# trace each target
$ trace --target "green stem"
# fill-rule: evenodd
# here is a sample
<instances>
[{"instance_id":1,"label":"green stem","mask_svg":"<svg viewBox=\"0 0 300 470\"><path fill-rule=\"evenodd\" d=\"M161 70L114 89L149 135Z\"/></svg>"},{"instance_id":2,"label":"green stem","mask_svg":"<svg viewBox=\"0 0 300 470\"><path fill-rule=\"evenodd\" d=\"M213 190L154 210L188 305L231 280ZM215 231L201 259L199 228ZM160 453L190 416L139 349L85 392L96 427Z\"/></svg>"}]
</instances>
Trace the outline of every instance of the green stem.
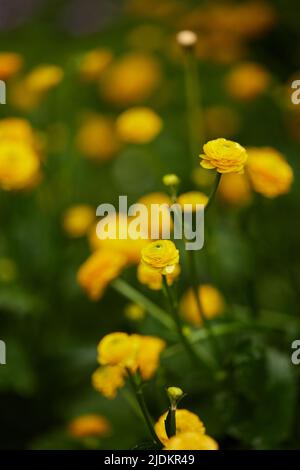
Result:
<instances>
[{"instance_id":1,"label":"green stem","mask_svg":"<svg viewBox=\"0 0 300 470\"><path fill-rule=\"evenodd\" d=\"M152 317L163 325L170 330L174 330L174 326L173 323L167 315L165 311L159 307L146 297L127 283L127 282L120 278L113 281L111 285L115 290L133 302L145 308Z\"/></svg>"},{"instance_id":2,"label":"green stem","mask_svg":"<svg viewBox=\"0 0 300 470\"><path fill-rule=\"evenodd\" d=\"M182 323L177 309L174 303L173 297L165 275L163 275L163 290L167 299L169 304L170 312L175 322L177 330L178 335L181 342L186 351L193 363L195 365L198 367L200 362L203 363L199 357L187 338L183 331Z\"/></svg>"},{"instance_id":3,"label":"green stem","mask_svg":"<svg viewBox=\"0 0 300 470\"><path fill-rule=\"evenodd\" d=\"M150 434L156 446L157 446L161 449L163 446L156 434L154 429L152 420L146 404L144 398L142 390L140 386L141 385L137 383L136 376L128 369L127 368L127 372L129 380L139 405L147 426Z\"/></svg>"},{"instance_id":4,"label":"green stem","mask_svg":"<svg viewBox=\"0 0 300 470\"><path fill-rule=\"evenodd\" d=\"M207 203L205 207L205 214L212 203L214 199L216 193L220 183L222 174L217 172L213 186Z\"/></svg>"}]
</instances>

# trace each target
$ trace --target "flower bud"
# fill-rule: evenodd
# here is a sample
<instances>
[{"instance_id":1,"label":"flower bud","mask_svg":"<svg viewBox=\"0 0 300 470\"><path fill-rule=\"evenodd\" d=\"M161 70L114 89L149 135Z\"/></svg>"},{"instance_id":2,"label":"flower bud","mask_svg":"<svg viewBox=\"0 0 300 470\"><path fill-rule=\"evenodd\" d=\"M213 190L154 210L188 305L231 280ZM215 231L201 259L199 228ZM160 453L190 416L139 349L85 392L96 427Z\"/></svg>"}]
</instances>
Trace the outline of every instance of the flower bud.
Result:
<instances>
[{"instance_id":1,"label":"flower bud","mask_svg":"<svg viewBox=\"0 0 300 470\"><path fill-rule=\"evenodd\" d=\"M195 32L188 30L183 30L178 33L176 37L178 44L184 48L190 48L194 46L197 42L197 35Z\"/></svg>"},{"instance_id":2,"label":"flower bud","mask_svg":"<svg viewBox=\"0 0 300 470\"><path fill-rule=\"evenodd\" d=\"M169 187L170 186L177 186L180 182L180 180L176 174L166 174L165 176L164 174L163 181L162 179L164 185Z\"/></svg>"}]
</instances>

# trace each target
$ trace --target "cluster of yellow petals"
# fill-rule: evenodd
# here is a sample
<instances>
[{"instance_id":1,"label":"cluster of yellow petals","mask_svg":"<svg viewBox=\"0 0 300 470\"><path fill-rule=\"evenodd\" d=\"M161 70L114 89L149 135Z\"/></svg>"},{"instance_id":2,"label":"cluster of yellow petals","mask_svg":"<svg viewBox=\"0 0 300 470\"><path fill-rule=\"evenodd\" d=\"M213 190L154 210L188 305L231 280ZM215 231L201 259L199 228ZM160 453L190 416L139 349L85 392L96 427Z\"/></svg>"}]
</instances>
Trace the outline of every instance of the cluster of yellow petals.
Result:
<instances>
[{"instance_id":1,"label":"cluster of yellow petals","mask_svg":"<svg viewBox=\"0 0 300 470\"><path fill-rule=\"evenodd\" d=\"M108 236L107 238L99 238L97 235L96 228L93 226L89 234L89 239L90 245L93 250L103 249L112 251L121 255L126 258L128 264L138 264L141 257L141 250L148 244L148 234L141 233L137 239L132 238L128 230L129 225L133 218L129 218L124 214L116 214L116 216L110 215L106 217L107 224L113 232L112 236ZM123 231L125 232L126 238L121 238L119 234Z\"/></svg>"},{"instance_id":2,"label":"cluster of yellow petals","mask_svg":"<svg viewBox=\"0 0 300 470\"><path fill-rule=\"evenodd\" d=\"M248 154L249 156L246 168L247 174L254 189L257 192L268 198L273 198L289 192L293 179L293 170L280 152L272 148L266 147L261 148L254 148L248 149Z\"/></svg>"},{"instance_id":3,"label":"cluster of yellow petals","mask_svg":"<svg viewBox=\"0 0 300 470\"><path fill-rule=\"evenodd\" d=\"M40 157L36 149L36 141L34 133L28 121L17 118L8 118L0 121L0 188L7 190L20 190L33 187L40 180Z\"/></svg>"},{"instance_id":4,"label":"cluster of yellow petals","mask_svg":"<svg viewBox=\"0 0 300 470\"><path fill-rule=\"evenodd\" d=\"M153 269L164 275L170 274L174 272L176 266L179 262L179 251L173 242L169 240L158 240L152 242L148 244L142 249L141 256L141 263L145 265L149 268Z\"/></svg>"},{"instance_id":5,"label":"cluster of yellow petals","mask_svg":"<svg viewBox=\"0 0 300 470\"><path fill-rule=\"evenodd\" d=\"M69 424L68 429L69 433L72 437L79 438L91 437L95 436L99 437L108 435L111 430L111 426L108 420L104 417L100 415L96 414L86 414L73 419Z\"/></svg>"},{"instance_id":6,"label":"cluster of yellow petals","mask_svg":"<svg viewBox=\"0 0 300 470\"><path fill-rule=\"evenodd\" d=\"M114 398L119 388L123 387L128 368L132 373L139 372L143 380L150 380L158 368L160 355L167 344L159 338L151 336L143 336L134 334L130 335L122 332L116 332L107 335L101 340L98 346L98 361L101 367L93 374L92 381L95 389L108 398Z\"/></svg>"},{"instance_id":7,"label":"cluster of yellow petals","mask_svg":"<svg viewBox=\"0 0 300 470\"><path fill-rule=\"evenodd\" d=\"M145 285L152 290L161 290L162 288L163 280L161 272L146 265L140 262L137 269L137 278L140 283ZM166 274L166 278L168 285L172 285L173 283L178 277L180 275L181 269L179 264L177 264L172 272L168 274Z\"/></svg>"},{"instance_id":8,"label":"cluster of yellow petals","mask_svg":"<svg viewBox=\"0 0 300 470\"><path fill-rule=\"evenodd\" d=\"M204 284L198 287L198 293L202 309L204 314L206 318L211 319L223 313L225 308L225 302L223 297L219 290L215 287L209 284ZM180 301L180 311L182 315L187 321L196 326L202 325L202 321L199 312L197 304L192 289L188 289L184 294Z\"/></svg>"},{"instance_id":9,"label":"cluster of yellow petals","mask_svg":"<svg viewBox=\"0 0 300 470\"><path fill-rule=\"evenodd\" d=\"M203 423L197 415L193 413L186 409L176 409L176 434L187 432L193 432L204 435L205 433L205 427ZM166 433L165 424L165 420L167 416L167 411L164 414L160 416L154 427L156 433L160 441L165 445L167 444L169 439Z\"/></svg>"},{"instance_id":10,"label":"cluster of yellow petals","mask_svg":"<svg viewBox=\"0 0 300 470\"><path fill-rule=\"evenodd\" d=\"M199 157L202 159L201 166L206 169L216 169L220 174L233 172L240 173L244 172L244 166L247 160L247 153L244 147L237 143L224 138L220 138L215 140L210 141L204 145L203 149L204 153Z\"/></svg>"},{"instance_id":11,"label":"cluster of yellow petals","mask_svg":"<svg viewBox=\"0 0 300 470\"><path fill-rule=\"evenodd\" d=\"M81 237L87 234L93 223L95 219L95 211L93 207L89 205L83 204L73 206L69 207L65 212L63 218L63 227L65 232L69 237L74 238Z\"/></svg>"},{"instance_id":12,"label":"cluster of yellow petals","mask_svg":"<svg viewBox=\"0 0 300 470\"><path fill-rule=\"evenodd\" d=\"M120 253L117 253L111 250L102 249L104 250L98 250L91 255L80 267L77 274L77 280L79 284L85 291L90 299L95 301L101 298L105 289L111 281L118 277L120 273L127 263L126 257Z\"/></svg>"},{"instance_id":13,"label":"cluster of yellow petals","mask_svg":"<svg viewBox=\"0 0 300 470\"><path fill-rule=\"evenodd\" d=\"M203 435L199 433L195 432L186 432L182 433L174 435L176 436L171 437L164 448L164 450L205 450L210 451L219 449L218 443L214 439L207 435Z\"/></svg>"},{"instance_id":14,"label":"cluster of yellow petals","mask_svg":"<svg viewBox=\"0 0 300 470\"><path fill-rule=\"evenodd\" d=\"M163 126L162 120L152 109L145 107L134 107L125 111L117 117L116 126L117 132L121 140L127 143L140 144L145 144L155 139L160 132Z\"/></svg>"}]
</instances>

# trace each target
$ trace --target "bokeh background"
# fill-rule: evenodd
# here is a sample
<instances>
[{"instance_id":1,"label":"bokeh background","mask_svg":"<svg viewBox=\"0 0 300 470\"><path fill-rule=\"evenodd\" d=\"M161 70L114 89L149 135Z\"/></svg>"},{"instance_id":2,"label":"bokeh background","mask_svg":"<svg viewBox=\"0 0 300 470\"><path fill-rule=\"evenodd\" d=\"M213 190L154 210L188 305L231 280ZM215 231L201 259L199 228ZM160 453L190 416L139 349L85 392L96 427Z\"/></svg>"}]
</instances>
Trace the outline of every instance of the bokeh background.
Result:
<instances>
[{"instance_id":1,"label":"bokeh background","mask_svg":"<svg viewBox=\"0 0 300 470\"><path fill-rule=\"evenodd\" d=\"M199 252L198 261L202 279L218 287L226 301L225 323L234 320L240 325L251 315L259 316L255 330L241 328L221 339L228 367L234 370L234 386L208 382L204 373L201 381L188 369L184 355L173 350L166 356L162 369L148 386L146 393L153 416L158 417L166 408L165 385L180 385L188 394L185 405L200 415L222 448L299 448L299 367L291 365L291 342L300 335L299 184L300 110L290 102L292 80L300 76L299 2L295 0L196 1L156 0L68 0L0 0L0 53L12 52L18 54L14 59L0 56L0 77L7 82L7 105L0 105L0 129L3 118L23 118L33 127L35 147L41 159L41 173L28 188L18 191L0 190L0 337L7 344L7 364L0 367L0 447L33 449L132 448L146 433L143 422L135 416L123 393L111 401L100 396L91 386L91 374L96 367L96 345L103 335L112 331L137 332L160 335L160 329L150 317L136 322L123 313L128 301L109 288L99 302L90 302L75 280L78 268L91 252L87 237L77 237L64 226L66 209L78 204L86 204L95 209L102 201L117 204L119 194L127 194L130 203L153 191L164 191L161 179L165 173L177 173L181 180L181 191L196 189L208 192L209 184L198 170L198 154L191 155L188 137L184 54L176 42L176 32L190 28L199 35L195 53L201 93L201 112L206 138L228 137L246 146L272 146L284 154L293 168L295 181L289 194L273 199L255 196L242 207L236 200L230 201L218 197L208 224L207 256ZM116 119L125 109L139 105L150 107L160 116L164 127L157 137L144 144L125 141L116 132ZM111 434L96 441L76 438L68 431L69 421L85 413L99 413L111 422ZM28 87L28 77L37 66L48 64L58 66L50 77L36 79L36 86ZM130 283L157 302L161 302L160 294L138 284L134 265L123 274ZM179 287L180 294L186 289L187 280L183 274Z\"/></svg>"}]
</instances>

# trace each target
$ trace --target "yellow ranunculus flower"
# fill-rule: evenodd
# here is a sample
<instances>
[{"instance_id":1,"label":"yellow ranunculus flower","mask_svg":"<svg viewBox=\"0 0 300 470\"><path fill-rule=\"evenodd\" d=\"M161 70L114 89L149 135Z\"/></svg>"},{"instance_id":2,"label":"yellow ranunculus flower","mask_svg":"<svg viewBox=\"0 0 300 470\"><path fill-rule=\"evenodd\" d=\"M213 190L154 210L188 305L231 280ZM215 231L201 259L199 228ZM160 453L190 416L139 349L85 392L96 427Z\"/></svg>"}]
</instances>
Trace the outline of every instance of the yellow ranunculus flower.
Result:
<instances>
[{"instance_id":1,"label":"yellow ranunculus flower","mask_svg":"<svg viewBox=\"0 0 300 470\"><path fill-rule=\"evenodd\" d=\"M176 434L188 432L197 433L203 435L205 434L205 428L203 423L197 415L185 409L176 409ZM159 418L154 427L156 433L160 441L165 445L167 445L169 440L166 433L165 426L165 420L167 416L167 411Z\"/></svg>"},{"instance_id":2,"label":"yellow ranunculus flower","mask_svg":"<svg viewBox=\"0 0 300 470\"><path fill-rule=\"evenodd\" d=\"M95 161L104 161L109 160L114 157L120 148L120 142L115 130L115 127L113 121L101 115L95 114L85 119L78 131L76 139L76 145L81 153L88 158Z\"/></svg>"},{"instance_id":3,"label":"yellow ranunculus flower","mask_svg":"<svg viewBox=\"0 0 300 470\"><path fill-rule=\"evenodd\" d=\"M137 277L140 283L146 285L153 290L158 290L162 289L162 274L156 269L154 269L142 263L140 263L137 270ZM179 276L181 269L179 264L177 264L173 272L166 275L168 285L172 285L175 279Z\"/></svg>"},{"instance_id":4,"label":"yellow ranunculus flower","mask_svg":"<svg viewBox=\"0 0 300 470\"><path fill-rule=\"evenodd\" d=\"M23 58L19 54L11 52L1 52L0 55L0 79L5 81L9 79L19 72L19 71L22 67L23 63Z\"/></svg>"},{"instance_id":5,"label":"yellow ranunculus flower","mask_svg":"<svg viewBox=\"0 0 300 470\"><path fill-rule=\"evenodd\" d=\"M105 73L100 83L100 90L105 99L111 103L124 106L141 102L150 96L157 87L161 78L160 66L154 56L135 53L129 53L113 64Z\"/></svg>"},{"instance_id":6,"label":"yellow ranunculus flower","mask_svg":"<svg viewBox=\"0 0 300 470\"><path fill-rule=\"evenodd\" d=\"M105 436L109 434L111 430L111 426L108 420L104 417L100 415L94 414L85 414L74 419L69 423L68 428L69 434L73 437L78 438L82 438L96 436Z\"/></svg>"},{"instance_id":7,"label":"yellow ranunculus flower","mask_svg":"<svg viewBox=\"0 0 300 470\"><path fill-rule=\"evenodd\" d=\"M62 81L64 73L62 69L58 66L45 64L47 65L40 65L33 69L25 78L25 84L27 88L30 92L34 92L38 94L42 94L48 91L58 85Z\"/></svg>"},{"instance_id":8,"label":"yellow ranunculus flower","mask_svg":"<svg viewBox=\"0 0 300 470\"><path fill-rule=\"evenodd\" d=\"M196 205L206 205L208 201L208 196L203 193L196 191L189 191L191 192L184 193L179 196L178 195L177 202L182 206L183 210L186 204L192 205L192 211L194 212L196 209ZM184 209L187 210L187 208Z\"/></svg>"},{"instance_id":9,"label":"yellow ranunculus flower","mask_svg":"<svg viewBox=\"0 0 300 470\"><path fill-rule=\"evenodd\" d=\"M196 432L184 432L177 434L169 439L164 448L164 450L218 450L219 446L215 440L209 436Z\"/></svg>"},{"instance_id":10,"label":"yellow ranunculus flower","mask_svg":"<svg viewBox=\"0 0 300 470\"><path fill-rule=\"evenodd\" d=\"M92 381L93 387L105 397L109 399L113 399L116 395L118 390L124 386L125 382L125 371L123 367L117 366L102 366L95 371L92 376Z\"/></svg>"},{"instance_id":11,"label":"yellow ranunculus flower","mask_svg":"<svg viewBox=\"0 0 300 470\"><path fill-rule=\"evenodd\" d=\"M173 272L176 266L179 262L179 251L173 242L169 240L158 240L147 244L142 250L141 255L141 262L147 266L165 275Z\"/></svg>"},{"instance_id":12,"label":"yellow ranunculus flower","mask_svg":"<svg viewBox=\"0 0 300 470\"><path fill-rule=\"evenodd\" d=\"M249 157L246 168L247 174L255 191L269 198L273 198L289 192L293 179L293 170L283 156L283 155L273 148L264 147L262 148L252 148L248 150Z\"/></svg>"},{"instance_id":13,"label":"yellow ranunculus flower","mask_svg":"<svg viewBox=\"0 0 300 470\"><path fill-rule=\"evenodd\" d=\"M93 207L85 204L81 204L79 205L73 206L66 210L63 217L63 228L67 235L74 238L83 236L87 234L89 230L95 219L95 211Z\"/></svg>"},{"instance_id":14,"label":"yellow ranunculus flower","mask_svg":"<svg viewBox=\"0 0 300 470\"><path fill-rule=\"evenodd\" d=\"M157 369L159 365L159 360L161 352L165 349L166 345L165 341L164 341L159 338L151 336L140 336L140 343L139 348L137 354L137 366L143 380L149 380L153 376Z\"/></svg>"},{"instance_id":15,"label":"yellow ranunculus flower","mask_svg":"<svg viewBox=\"0 0 300 470\"><path fill-rule=\"evenodd\" d=\"M80 286L84 289L91 300L99 300L105 289L110 282L118 276L127 263L126 257L120 253L109 250L98 250L89 257L80 267L77 274L77 279Z\"/></svg>"},{"instance_id":16,"label":"yellow ranunculus flower","mask_svg":"<svg viewBox=\"0 0 300 470\"><path fill-rule=\"evenodd\" d=\"M252 198L252 190L246 175L244 174L230 173L223 176L218 189L218 195L222 201L228 204L233 205L240 206L244 206L250 203Z\"/></svg>"},{"instance_id":17,"label":"yellow ranunculus flower","mask_svg":"<svg viewBox=\"0 0 300 470\"><path fill-rule=\"evenodd\" d=\"M26 143L13 140L0 140L0 188L7 190L20 190L31 187L32 182L39 172L40 166L40 161L38 156L31 146Z\"/></svg>"},{"instance_id":18,"label":"yellow ranunculus flower","mask_svg":"<svg viewBox=\"0 0 300 470\"><path fill-rule=\"evenodd\" d=\"M94 81L100 78L101 75L111 63L113 58L112 52L108 49L104 48L98 48L88 52L83 56L79 66L79 73L81 78L86 81Z\"/></svg>"},{"instance_id":19,"label":"yellow ranunculus flower","mask_svg":"<svg viewBox=\"0 0 300 470\"><path fill-rule=\"evenodd\" d=\"M127 143L144 144L152 141L161 131L163 124L161 119L152 109L145 107L134 107L125 111L117 118L116 127L120 139Z\"/></svg>"},{"instance_id":20,"label":"yellow ranunculus flower","mask_svg":"<svg viewBox=\"0 0 300 470\"><path fill-rule=\"evenodd\" d=\"M139 345L140 340L138 335L128 335L127 333L119 332L114 332L103 337L101 341L99 342L97 350L98 352L98 362L102 365L108 365L113 366L117 365L123 367L130 367L136 368L136 356Z\"/></svg>"},{"instance_id":21,"label":"yellow ranunculus flower","mask_svg":"<svg viewBox=\"0 0 300 470\"><path fill-rule=\"evenodd\" d=\"M221 293L214 286L207 284L202 284L198 289L198 293L203 311L204 315L209 319L213 318L223 313L225 306L225 302L223 297ZM180 311L186 320L190 322L194 325L201 325L202 321L199 313L194 294L191 288L185 292L180 302Z\"/></svg>"},{"instance_id":22,"label":"yellow ranunculus flower","mask_svg":"<svg viewBox=\"0 0 300 470\"><path fill-rule=\"evenodd\" d=\"M244 169L244 166L247 160L247 153L244 147L237 143L220 137L219 139L213 140L205 144L203 148L204 154L200 155L201 160L201 166L206 169L216 169L220 173L228 173L233 172L242 173Z\"/></svg>"},{"instance_id":23,"label":"yellow ranunculus flower","mask_svg":"<svg viewBox=\"0 0 300 470\"><path fill-rule=\"evenodd\" d=\"M268 87L271 81L270 73L261 65L255 63L247 62L238 65L231 71L226 80L226 87L229 94L235 99L243 101L250 101L263 93Z\"/></svg>"},{"instance_id":24,"label":"yellow ranunculus flower","mask_svg":"<svg viewBox=\"0 0 300 470\"><path fill-rule=\"evenodd\" d=\"M107 220L111 227L115 226L116 230L116 238L111 238L101 239L97 237L96 228L97 227L93 227L89 235L89 240L92 250L107 249L112 251L116 253L120 253L126 257L128 263L138 264L140 260L141 256L141 252L142 248L148 245L147 234L145 234L146 239L141 237L136 239L132 239L127 231L127 237L128 238L123 239L119 238L119 229L123 227L125 231L126 227L126 221L127 223L127 229L128 231L128 225L133 219L121 214L117 214L116 218L114 217L107 216Z\"/></svg>"}]
</instances>

